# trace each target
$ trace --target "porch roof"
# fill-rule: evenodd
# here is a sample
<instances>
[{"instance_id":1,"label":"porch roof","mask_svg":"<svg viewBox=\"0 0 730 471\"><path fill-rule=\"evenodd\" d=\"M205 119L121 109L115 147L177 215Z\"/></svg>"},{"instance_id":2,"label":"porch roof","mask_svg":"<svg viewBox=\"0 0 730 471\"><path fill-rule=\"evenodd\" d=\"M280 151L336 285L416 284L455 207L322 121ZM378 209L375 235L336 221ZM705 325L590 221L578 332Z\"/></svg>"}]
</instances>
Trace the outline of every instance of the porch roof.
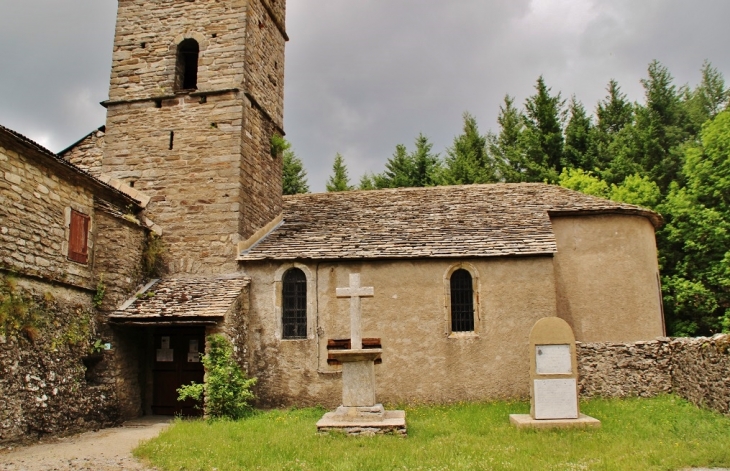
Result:
<instances>
[{"instance_id":1,"label":"porch roof","mask_svg":"<svg viewBox=\"0 0 730 471\"><path fill-rule=\"evenodd\" d=\"M215 323L223 319L249 284L251 279L238 273L227 275L217 275L206 277L178 277L153 280L109 316L110 321L115 323L134 324L148 324Z\"/></svg>"}]
</instances>

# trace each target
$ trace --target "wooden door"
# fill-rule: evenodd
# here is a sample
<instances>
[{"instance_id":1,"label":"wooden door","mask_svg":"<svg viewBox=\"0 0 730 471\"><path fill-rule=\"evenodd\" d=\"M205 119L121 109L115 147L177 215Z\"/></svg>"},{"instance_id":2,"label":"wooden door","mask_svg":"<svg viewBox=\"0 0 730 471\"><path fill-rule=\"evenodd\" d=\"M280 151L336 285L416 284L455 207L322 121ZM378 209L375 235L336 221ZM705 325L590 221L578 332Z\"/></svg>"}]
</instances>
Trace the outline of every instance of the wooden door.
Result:
<instances>
[{"instance_id":1,"label":"wooden door","mask_svg":"<svg viewBox=\"0 0 730 471\"><path fill-rule=\"evenodd\" d=\"M155 415L172 415L195 416L202 415L202 409L195 408L196 402L192 400L178 401L177 389L181 386L193 382L202 383L204 378L204 369L200 359L204 352L205 340L205 332L204 327L198 328L161 328L156 330L154 337L153 398L152 410Z\"/></svg>"}]
</instances>

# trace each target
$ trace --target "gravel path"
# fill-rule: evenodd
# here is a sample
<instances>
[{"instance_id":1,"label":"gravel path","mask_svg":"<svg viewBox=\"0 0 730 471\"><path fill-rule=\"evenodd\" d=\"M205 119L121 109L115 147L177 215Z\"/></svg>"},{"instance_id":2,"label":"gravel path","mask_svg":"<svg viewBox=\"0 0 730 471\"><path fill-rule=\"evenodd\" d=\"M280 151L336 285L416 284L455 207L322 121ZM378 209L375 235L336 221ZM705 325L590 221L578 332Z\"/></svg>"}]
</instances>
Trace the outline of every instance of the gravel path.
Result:
<instances>
[{"instance_id":1,"label":"gravel path","mask_svg":"<svg viewBox=\"0 0 730 471\"><path fill-rule=\"evenodd\" d=\"M0 452L0 471L117 471L121 470L148 471L149 469L141 464L131 455L131 451L139 442L157 436L162 429L169 425L170 417L146 417L125 423L122 427L101 430L96 432L89 432L40 444Z\"/></svg>"}]
</instances>

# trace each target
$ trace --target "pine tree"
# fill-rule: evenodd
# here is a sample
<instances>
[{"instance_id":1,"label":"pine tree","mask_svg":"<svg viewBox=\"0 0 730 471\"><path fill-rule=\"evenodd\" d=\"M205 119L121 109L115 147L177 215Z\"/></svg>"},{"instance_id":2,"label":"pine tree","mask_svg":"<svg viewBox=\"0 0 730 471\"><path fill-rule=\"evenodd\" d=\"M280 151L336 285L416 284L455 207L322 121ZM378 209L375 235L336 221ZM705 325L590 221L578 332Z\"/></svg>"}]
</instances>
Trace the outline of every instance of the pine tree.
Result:
<instances>
[{"instance_id":1,"label":"pine tree","mask_svg":"<svg viewBox=\"0 0 730 471\"><path fill-rule=\"evenodd\" d=\"M713 118L728 106L729 91L726 87L723 75L706 60L701 68L702 78L702 82L691 92L687 87L684 91L684 103L691 122L691 134L697 134L705 122Z\"/></svg>"},{"instance_id":2,"label":"pine tree","mask_svg":"<svg viewBox=\"0 0 730 471\"><path fill-rule=\"evenodd\" d=\"M432 145L426 136L420 133L415 142L416 149L410 154L405 145L397 144L395 153L386 163L386 170L381 174L377 174L370 177L368 182L360 182L366 185L372 184L376 188L392 188L433 186L437 184L441 166L438 154L432 154Z\"/></svg>"},{"instance_id":3,"label":"pine tree","mask_svg":"<svg viewBox=\"0 0 730 471\"><path fill-rule=\"evenodd\" d=\"M636 125L639 145L639 154L635 160L642 167L645 174L658 184L662 192L666 192L671 182L679 180L679 174L682 164L682 152L677 147L690 136L688 119L686 110L682 105L680 95L667 68L656 60L650 63L648 70L649 77L642 80L646 97L646 105L637 109Z\"/></svg>"},{"instance_id":4,"label":"pine tree","mask_svg":"<svg viewBox=\"0 0 730 471\"><path fill-rule=\"evenodd\" d=\"M527 98L525 105L525 131L522 135L522 146L525 153L526 181L547 181L553 183L557 182L558 176L562 170L562 162L564 142L563 131L563 123L565 119L564 103L559 92L555 97L550 94L551 89L546 86L544 79L541 75L535 86L536 94Z\"/></svg>"},{"instance_id":5,"label":"pine tree","mask_svg":"<svg viewBox=\"0 0 730 471\"><path fill-rule=\"evenodd\" d=\"M327 192L332 192L349 191L354 188L350 185L348 173L344 160L341 154L337 153L333 165L333 174L331 175L326 183L326 188Z\"/></svg>"},{"instance_id":6,"label":"pine tree","mask_svg":"<svg viewBox=\"0 0 730 471\"><path fill-rule=\"evenodd\" d=\"M407 151L406 146L402 144L397 144L395 152L392 157L388 159L385 165L386 169L381 175L373 177L374 183L377 188L395 188L415 186L413 184L414 163Z\"/></svg>"},{"instance_id":7,"label":"pine tree","mask_svg":"<svg viewBox=\"0 0 730 471\"><path fill-rule=\"evenodd\" d=\"M305 193L309 193L309 188L307 180L307 173L304 168L303 163L289 147L283 153L283 163L282 186L284 195L291 195Z\"/></svg>"},{"instance_id":8,"label":"pine tree","mask_svg":"<svg viewBox=\"0 0 730 471\"><path fill-rule=\"evenodd\" d=\"M581 103L573 95L569 105L569 119L565 131L565 143L563 163L563 168L578 168L591 171L595 165L595 160L592 154L592 145L591 140L593 127L591 117L587 115L585 109Z\"/></svg>"},{"instance_id":9,"label":"pine tree","mask_svg":"<svg viewBox=\"0 0 730 471\"><path fill-rule=\"evenodd\" d=\"M634 107L626 98L615 80L611 80L607 87L608 94L596 107L597 122L592 132L591 141L591 153L594 158L594 166L603 179L610 183L618 184L627 176L642 170L633 160L638 151L631 146L633 133L631 128L634 117Z\"/></svg>"},{"instance_id":10,"label":"pine tree","mask_svg":"<svg viewBox=\"0 0 730 471\"><path fill-rule=\"evenodd\" d=\"M488 150L488 137L479 133L478 126L475 118L467 112L463 114L463 132L454 138L453 145L447 151L447 156L445 160L445 168L443 174L443 182L447 184L465 184L498 182L496 166Z\"/></svg>"},{"instance_id":11,"label":"pine tree","mask_svg":"<svg viewBox=\"0 0 730 471\"><path fill-rule=\"evenodd\" d=\"M524 155L520 146L524 129L524 118L522 114L514 105L514 99L507 94L504 99L504 105L500 107L500 112L497 120L500 129L498 135L488 134L490 152L494 160L501 178L507 182L520 182L525 180L525 171Z\"/></svg>"}]
</instances>

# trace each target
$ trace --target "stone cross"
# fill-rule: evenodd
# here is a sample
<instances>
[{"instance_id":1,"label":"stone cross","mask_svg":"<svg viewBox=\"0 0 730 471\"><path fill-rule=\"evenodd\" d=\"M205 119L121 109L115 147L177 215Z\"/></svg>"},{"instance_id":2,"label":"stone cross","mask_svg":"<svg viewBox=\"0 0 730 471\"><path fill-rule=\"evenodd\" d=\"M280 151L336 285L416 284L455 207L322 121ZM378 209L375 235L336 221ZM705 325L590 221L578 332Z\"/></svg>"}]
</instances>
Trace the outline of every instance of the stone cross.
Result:
<instances>
[{"instance_id":1,"label":"stone cross","mask_svg":"<svg viewBox=\"0 0 730 471\"><path fill-rule=\"evenodd\" d=\"M350 286L346 288L336 288L336 296L339 298L350 297L350 303L351 337L351 344L350 348L353 350L362 350L361 315L361 297L374 297L374 287L360 287L360 274L349 274L349 280Z\"/></svg>"}]
</instances>

